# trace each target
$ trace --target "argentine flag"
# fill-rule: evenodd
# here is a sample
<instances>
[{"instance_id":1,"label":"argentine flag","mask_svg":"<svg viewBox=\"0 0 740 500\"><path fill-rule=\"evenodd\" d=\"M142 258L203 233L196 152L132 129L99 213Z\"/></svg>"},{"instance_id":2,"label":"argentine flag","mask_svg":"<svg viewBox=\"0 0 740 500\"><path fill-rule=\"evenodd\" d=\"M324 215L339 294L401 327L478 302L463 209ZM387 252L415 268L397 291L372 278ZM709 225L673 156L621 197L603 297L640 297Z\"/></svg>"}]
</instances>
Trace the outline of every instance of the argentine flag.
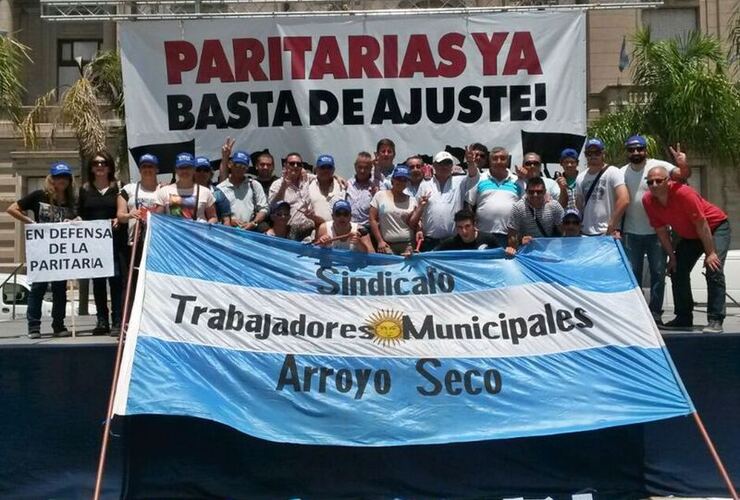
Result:
<instances>
[{"instance_id":1,"label":"argentine flag","mask_svg":"<svg viewBox=\"0 0 740 500\"><path fill-rule=\"evenodd\" d=\"M150 414L190 416L216 421L262 439L289 443L366 446L433 444L565 433L651 421L689 414L694 408L675 370L618 241L608 237L536 239L510 260L501 250L434 252L408 258L325 249L232 228L151 214L135 300L113 407L116 415Z\"/></svg>"}]
</instances>

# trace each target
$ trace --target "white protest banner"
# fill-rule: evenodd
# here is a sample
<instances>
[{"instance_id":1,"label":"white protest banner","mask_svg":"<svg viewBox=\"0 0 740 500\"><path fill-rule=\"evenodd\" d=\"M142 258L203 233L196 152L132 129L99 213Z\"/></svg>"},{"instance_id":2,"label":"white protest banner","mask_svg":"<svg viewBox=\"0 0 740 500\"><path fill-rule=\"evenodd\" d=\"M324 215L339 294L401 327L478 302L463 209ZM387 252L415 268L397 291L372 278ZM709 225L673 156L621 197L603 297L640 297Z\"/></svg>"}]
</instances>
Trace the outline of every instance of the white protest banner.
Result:
<instances>
[{"instance_id":1,"label":"white protest banner","mask_svg":"<svg viewBox=\"0 0 740 500\"><path fill-rule=\"evenodd\" d=\"M43 282L90 278L108 277L114 275L113 246L113 239L110 219L101 220L57 223L27 224L24 229L26 252L27 275L29 282Z\"/></svg>"},{"instance_id":2,"label":"white protest banner","mask_svg":"<svg viewBox=\"0 0 740 500\"><path fill-rule=\"evenodd\" d=\"M445 148L460 158L463 146L476 142L505 146L518 162L524 147L543 153L582 146L586 128L586 86L585 13L573 11L524 13L408 15L387 16L227 19L192 21L141 21L121 23L120 39L127 115L128 142L134 157L147 151L161 156L161 171L171 171L170 159L181 150L219 160L221 146L228 136L236 139L235 148L253 152L269 148L277 163L291 151L299 151L310 164L322 153L334 154L340 174L353 174L353 162L359 150L374 151L378 140L387 136L397 144L396 162L414 154L432 155Z\"/></svg>"}]
</instances>

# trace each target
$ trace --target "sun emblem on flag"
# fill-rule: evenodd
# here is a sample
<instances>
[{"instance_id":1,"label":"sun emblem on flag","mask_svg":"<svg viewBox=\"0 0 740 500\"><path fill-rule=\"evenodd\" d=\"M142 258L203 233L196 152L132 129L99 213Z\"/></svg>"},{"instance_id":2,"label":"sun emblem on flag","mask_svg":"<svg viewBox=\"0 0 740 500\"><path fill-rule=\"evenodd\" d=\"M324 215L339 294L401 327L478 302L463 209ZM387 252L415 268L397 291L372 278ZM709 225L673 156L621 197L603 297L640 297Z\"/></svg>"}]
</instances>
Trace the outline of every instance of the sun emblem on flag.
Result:
<instances>
[{"instance_id":1,"label":"sun emblem on flag","mask_svg":"<svg viewBox=\"0 0 740 500\"><path fill-rule=\"evenodd\" d=\"M381 309L370 316L367 320L367 325L373 330L373 341L386 346L396 343L400 343L403 339L403 315L400 311L387 310Z\"/></svg>"}]
</instances>

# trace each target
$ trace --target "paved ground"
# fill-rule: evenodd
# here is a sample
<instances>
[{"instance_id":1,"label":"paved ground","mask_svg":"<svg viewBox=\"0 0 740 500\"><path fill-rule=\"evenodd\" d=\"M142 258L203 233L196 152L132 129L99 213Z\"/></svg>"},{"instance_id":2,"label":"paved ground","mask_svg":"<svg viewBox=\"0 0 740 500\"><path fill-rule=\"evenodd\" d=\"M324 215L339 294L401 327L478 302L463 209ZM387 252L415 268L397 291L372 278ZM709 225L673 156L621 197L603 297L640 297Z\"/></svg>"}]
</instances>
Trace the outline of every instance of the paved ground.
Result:
<instances>
[{"instance_id":1,"label":"paved ground","mask_svg":"<svg viewBox=\"0 0 740 500\"><path fill-rule=\"evenodd\" d=\"M51 333L50 319L45 319L42 323L42 338L33 340L26 337L27 332L25 319L12 321L0 322L0 345L12 344L17 345L79 344L108 344L116 343L118 339L107 336L93 336L91 332L95 324L95 316L76 316L73 323L72 318L67 317L66 324L71 333L74 329L76 337L60 338L52 338ZM724 325L725 333L740 333L740 308L728 300L727 315ZM700 333L702 328L707 323L704 305L699 305L695 311L695 328L691 331L663 331L663 335L679 335L687 333ZM671 307L669 306L663 316L664 322L673 318Z\"/></svg>"},{"instance_id":2,"label":"paved ground","mask_svg":"<svg viewBox=\"0 0 740 500\"><path fill-rule=\"evenodd\" d=\"M75 344L115 344L118 339L106 335L102 336L92 336L92 330L97 322L95 316L76 316L74 320L70 317L66 317L66 325L69 331L74 333L75 337L59 338L51 337L51 322L49 318L42 320L41 332L42 336L40 339L28 339L27 334L27 328L25 319L0 322L0 345L24 345Z\"/></svg>"}]
</instances>

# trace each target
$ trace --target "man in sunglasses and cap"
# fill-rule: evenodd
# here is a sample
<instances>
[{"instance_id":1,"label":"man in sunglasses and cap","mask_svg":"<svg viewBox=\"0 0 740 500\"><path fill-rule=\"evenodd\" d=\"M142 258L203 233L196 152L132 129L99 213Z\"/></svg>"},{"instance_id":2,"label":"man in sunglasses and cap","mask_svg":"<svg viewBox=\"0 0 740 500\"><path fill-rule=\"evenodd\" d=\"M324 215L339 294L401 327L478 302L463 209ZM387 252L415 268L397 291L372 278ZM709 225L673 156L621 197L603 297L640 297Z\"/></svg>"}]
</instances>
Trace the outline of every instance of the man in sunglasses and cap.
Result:
<instances>
[{"instance_id":1,"label":"man in sunglasses and cap","mask_svg":"<svg viewBox=\"0 0 740 500\"><path fill-rule=\"evenodd\" d=\"M656 323L661 326L665 283L666 255L655 232L651 226L642 203L642 198L649 191L646 181L649 170L656 166L664 166L672 180L683 182L692 174L679 143L675 149L670 148L677 165L647 157L647 138L635 134L626 140L625 147L630 162L621 168L630 199L623 218L622 239L626 254L630 261L635 276L640 283L642 279L644 257L647 256L650 279L650 289L649 308Z\"/></svg>"}]
</instances>

